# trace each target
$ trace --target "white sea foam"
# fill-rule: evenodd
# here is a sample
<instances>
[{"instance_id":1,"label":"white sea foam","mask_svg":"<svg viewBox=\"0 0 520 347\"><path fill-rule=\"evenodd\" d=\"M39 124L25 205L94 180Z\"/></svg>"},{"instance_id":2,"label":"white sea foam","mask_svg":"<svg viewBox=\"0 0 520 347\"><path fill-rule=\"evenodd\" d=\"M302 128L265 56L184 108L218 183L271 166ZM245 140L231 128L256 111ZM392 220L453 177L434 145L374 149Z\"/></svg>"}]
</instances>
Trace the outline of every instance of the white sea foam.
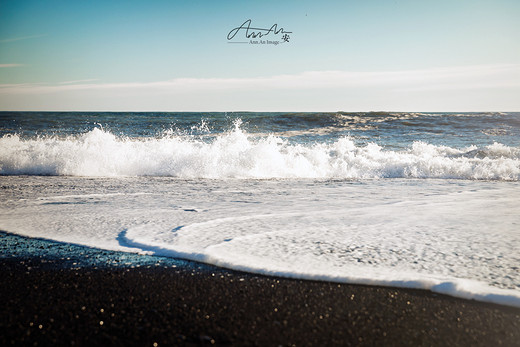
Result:
<instances>
[{"instance_id":1,"label":"white sea foam","mask_svg":"<svg viewBox=\"0 0 520 347\"><path fill-rule=\"evenodd\" d=\"M352 138L341 138L331 143L295 144L275 135L253 136L241 129L238 122L234 129L209 139L168 134L155 138L137 138L119 137L98 127L84 134L63 138L51 136L27 139L15 134L0 137L0 175L9 175L121 176L164 176L184 178L342 178L350 179L363 178L447 178L497 180L520 180L520 149L496 143L484 148L469 147L460 149L415 142L406 150L397 151L387 150L373 143L357 146Z\"/></svg>"},{"instance_id":2,"label":"white sea foam","mask_svg":"<svg viewBox=\"0 0 520 347\"><path fill-rule=\"evenodd\" d=\"M291 180L183 180L156 177L94 178L71 177L3 176L0 194L0 230L100 248L186 258L238 270L296 278L426 289L458 297L520 307L519 236L520 182L461 180L412 180L408 179L352 181L295 179ZM447 148L427 147L435 153L441 151L453 153Z\"/></svg>"}]
</instances>

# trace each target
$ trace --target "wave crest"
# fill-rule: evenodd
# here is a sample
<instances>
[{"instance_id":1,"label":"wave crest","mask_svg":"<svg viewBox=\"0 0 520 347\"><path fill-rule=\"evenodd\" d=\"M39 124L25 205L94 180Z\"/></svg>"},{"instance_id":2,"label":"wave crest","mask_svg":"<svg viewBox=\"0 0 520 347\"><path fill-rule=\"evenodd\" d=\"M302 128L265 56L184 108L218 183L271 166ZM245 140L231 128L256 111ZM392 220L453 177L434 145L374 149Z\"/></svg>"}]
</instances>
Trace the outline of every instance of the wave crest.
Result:
<instances>
[{"instance_id":1,"label":"wave crest","mask_svg":"<svg viewBox=\"0 0 520 347\"><path fill-rule=\"evenodd\" d=\"M166 134L158 138L137 138L119 137L98 127L83 134L61 138L54 136L25 139L16 134L4 135L0 140L0 175L58 175L81 176L166 176L182 178L329 178L356 179L379 178L448 178L461 179L520 180L520 149L496 143L484 148L472 147L461 149L416 142L407 150L399 151L386 150L375 143L358 146L351 138L343 137L332 143L294 144L274 135L252 136L240 128L239 121L232 130L208 140L195 137Z\"/></svg>"}]
</instances>

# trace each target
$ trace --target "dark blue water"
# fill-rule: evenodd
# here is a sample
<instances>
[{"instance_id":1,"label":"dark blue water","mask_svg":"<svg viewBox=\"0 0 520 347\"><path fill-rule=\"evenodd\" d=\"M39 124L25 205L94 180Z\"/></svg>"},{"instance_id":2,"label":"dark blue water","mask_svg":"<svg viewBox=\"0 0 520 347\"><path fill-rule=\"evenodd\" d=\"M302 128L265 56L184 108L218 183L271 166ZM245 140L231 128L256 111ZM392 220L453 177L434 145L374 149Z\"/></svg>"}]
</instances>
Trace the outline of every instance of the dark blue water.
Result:
<instances>
[{"instance_id":1,"label":"dark blue water","mask_svg":"<svg viewBox=\"0 0 520 347\"><path fill-rule=\"evenodd\" d=\"M102 268L153 267L204 266L183 260L172 258L152 256L145 256L133 253L110 251L71 244L36 238L29 238L0 231L0 261L6 260L23 262L34 258L38 258L42 261L38 265L43 268L90 268L95 267Z\"/></svg>"}]
</instances>

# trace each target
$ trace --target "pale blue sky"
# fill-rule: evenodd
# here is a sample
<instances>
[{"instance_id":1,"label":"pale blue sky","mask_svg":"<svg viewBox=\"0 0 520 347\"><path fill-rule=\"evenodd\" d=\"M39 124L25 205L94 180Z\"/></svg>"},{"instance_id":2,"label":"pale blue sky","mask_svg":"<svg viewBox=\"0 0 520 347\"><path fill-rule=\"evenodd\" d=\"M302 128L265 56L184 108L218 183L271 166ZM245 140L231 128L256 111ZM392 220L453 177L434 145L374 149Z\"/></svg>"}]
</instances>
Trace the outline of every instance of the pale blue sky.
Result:
<instances>
[{"instance_id":1,"label":"pale blue sky","mask_svg":"<svg viewBox=\"0 0 520 347\"><path fill-rule=\"evenodd\" d=\"M20 109L79 110L302 110L363 110L367 109L406 110L520 110L520 1L513 0L387 1L379 0L335 1L53 1L0 0L0 110ZM268 28L275 23L291 33L289 42L279 45L228 44L226 36L229 31L247 19L251 19L253 25ZM189 88L183 88L183 78L189 78Z\"/></svg>"}]
</instances>

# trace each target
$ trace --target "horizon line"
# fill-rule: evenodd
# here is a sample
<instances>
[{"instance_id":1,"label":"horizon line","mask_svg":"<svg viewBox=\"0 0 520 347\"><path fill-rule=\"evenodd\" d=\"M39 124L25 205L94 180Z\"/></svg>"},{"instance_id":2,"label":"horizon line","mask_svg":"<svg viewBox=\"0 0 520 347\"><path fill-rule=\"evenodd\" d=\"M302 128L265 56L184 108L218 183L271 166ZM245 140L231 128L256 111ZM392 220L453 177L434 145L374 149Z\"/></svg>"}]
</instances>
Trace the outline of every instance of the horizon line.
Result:
<instances>
[{"instance_id":1,"label":"horizon line","mask_svg":"<svg viewBox=\"0 0 520 347\"><path fill-rule=\"evenodd\" d=\"M110 113L122 113L126 112L137 113L520 113L520 111L487 110L467 111L454 110L432 111L424 110L420 111L416 110L411 111L399 110L355 110L351 111L341 110L329 111L325 110L313 111L295 110L287 111L283 110L273 111L243 110L229 110L225 111L213 110L209 111L185 110L137 110L0 110L0 113L9 112L31 112L38 113L36 112L57 113L76 112L93 113L97 112Z\"/></svg>"}]
</instances>

